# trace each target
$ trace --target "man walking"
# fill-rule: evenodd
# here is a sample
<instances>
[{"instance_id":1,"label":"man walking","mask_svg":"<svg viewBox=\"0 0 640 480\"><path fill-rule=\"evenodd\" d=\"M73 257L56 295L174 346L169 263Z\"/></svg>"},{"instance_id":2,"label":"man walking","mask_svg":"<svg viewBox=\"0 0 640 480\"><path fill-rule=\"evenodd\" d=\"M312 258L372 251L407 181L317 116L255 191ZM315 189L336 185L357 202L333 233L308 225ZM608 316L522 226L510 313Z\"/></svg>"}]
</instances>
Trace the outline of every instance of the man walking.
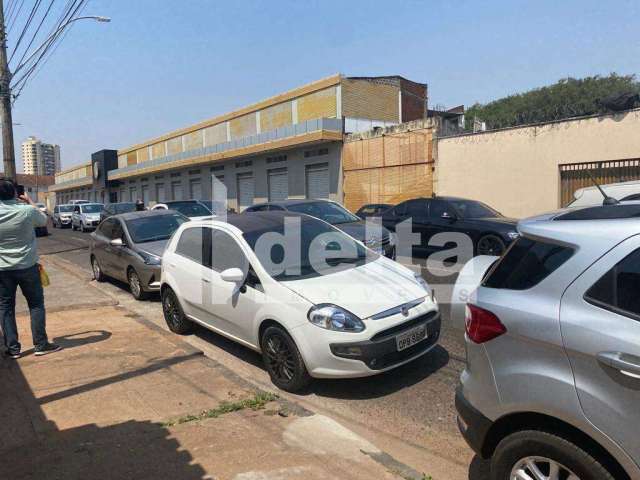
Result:
<instances>
[{"instance_id":1,"label":"man walking","mask_svg":"<svg viewBox=\"0 0 640 480\"><path fill-rule=\"evenodd\" d=\"M0 325L3 331L6 354L13 359L20 358L21 346L19 342L15 314L16 294L18 285L27 301L30 313L33 342L36 356L44 355L62 349L57 345L49 343L46 332L44 296L37 259L35 228L45 226L47 222L47 216L40 212L28 196L24 194L17 197L17 186L11 179L0 178Z\"/></svg>"}]
</instances>

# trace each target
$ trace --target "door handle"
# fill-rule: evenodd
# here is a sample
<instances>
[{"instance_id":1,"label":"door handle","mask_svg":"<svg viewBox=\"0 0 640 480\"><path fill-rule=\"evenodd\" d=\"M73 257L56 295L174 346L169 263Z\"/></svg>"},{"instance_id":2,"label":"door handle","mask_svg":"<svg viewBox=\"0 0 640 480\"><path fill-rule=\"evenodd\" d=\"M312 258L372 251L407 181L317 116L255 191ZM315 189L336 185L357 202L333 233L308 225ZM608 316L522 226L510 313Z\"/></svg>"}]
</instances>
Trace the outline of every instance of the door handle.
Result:
<instances>
[{"instance_id":1,"label":"door handle","mask_svg":"<svg viewBox=\"0 0 640 480\"><path fill-rule=\"evenodd\" d=\"M636 379L640 379L640 357L620 352L601 352L597 354L597 356L599 362L605 365L616 369L625 375Z\"/></svg>"},{"instance_id":2,"label":"door handle","mask_svg":"<svg viewBox=\"0 0 640 480\"><path fill-rule=\"evenodd\" d=\"M211 283L209 279L205 278L202 278L202 281L205 283Z\"/></svg>"}]
</instances>

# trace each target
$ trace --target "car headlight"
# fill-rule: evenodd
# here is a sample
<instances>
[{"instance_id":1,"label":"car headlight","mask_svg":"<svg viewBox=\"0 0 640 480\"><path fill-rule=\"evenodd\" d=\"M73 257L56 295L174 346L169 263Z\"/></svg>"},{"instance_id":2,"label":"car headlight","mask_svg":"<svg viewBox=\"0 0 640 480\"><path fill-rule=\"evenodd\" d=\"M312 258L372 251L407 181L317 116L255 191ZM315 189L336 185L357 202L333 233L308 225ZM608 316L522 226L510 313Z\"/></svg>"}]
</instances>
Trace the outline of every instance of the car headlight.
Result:
<instances>
[{"instance_id":1,"label":"car headlight","mask_svg":"<svg viewBox=\"0 0 640 480\"><path fill-rule=\"evenodd\" d=\"M311 308L308 313L308 318L311 323L321 328L329 330L345 332L362 332L365 328L365 324L357 317L351 313L335 305L329 304L320 304Z\"/></svg>"},{"instance_id":2,"label":"car headlight","mask_svg":"<svg viewBox=\"0 0 640 480\"><path fill-rule=\"evenodd\" d=\"M417 282L425 289L427 293L426 297L435 303L436 301L435 296L433 291L426 281L420 274L416 273L414 273L414 277Z\"/></svg>"},{"instance_id":3,"label":"car headlight","mask_svg":"<svg viewBox=\"0 0 640 480\"><path fill-rule=\"evenodd\" d=\"M507 237L512 240L518 239L520 235L519 232L515 231L511 231L513 232L507 232Z\"/></svg>"},{"instance_id":4,"label":"car headlight","mask_svg":"<svg viewBox=\"0 0 640 480\"><path fill-rule=\"evenodd\" d=\"M161 263L161 257L145 252L138 252L138 253L143 260L145 264L150 265L160 265Z\"/></svg>"}]
</instances>

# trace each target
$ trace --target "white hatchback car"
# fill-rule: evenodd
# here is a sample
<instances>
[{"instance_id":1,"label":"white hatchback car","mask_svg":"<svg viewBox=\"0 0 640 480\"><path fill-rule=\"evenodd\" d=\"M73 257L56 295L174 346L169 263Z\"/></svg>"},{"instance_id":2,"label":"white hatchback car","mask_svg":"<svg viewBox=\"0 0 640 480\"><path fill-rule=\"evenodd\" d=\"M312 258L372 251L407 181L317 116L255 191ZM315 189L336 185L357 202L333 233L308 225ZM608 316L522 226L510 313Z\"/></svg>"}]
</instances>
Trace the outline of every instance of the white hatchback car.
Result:
<instances>
[{"instance_id":1,"label":"white hatchback car","mask_svg":"<svg viewBox=\"0 0 640 480\"><path fill-rule=\"evenodd\" d=\"M399 366L427 353L435 346L440 334L440 317L437 304L426 282L409 269L368 249L361 243L325 222L309 216L290 212L272 211L228 216L227 221L204 220L184 223L172 237L162 259L161 291L164 316L170 329L179 334L188 333L193 321L261 353L273 383L284 390L295 391L306 386L312 378L360 377L373 375Z\"/></svg>"}]
</instances>

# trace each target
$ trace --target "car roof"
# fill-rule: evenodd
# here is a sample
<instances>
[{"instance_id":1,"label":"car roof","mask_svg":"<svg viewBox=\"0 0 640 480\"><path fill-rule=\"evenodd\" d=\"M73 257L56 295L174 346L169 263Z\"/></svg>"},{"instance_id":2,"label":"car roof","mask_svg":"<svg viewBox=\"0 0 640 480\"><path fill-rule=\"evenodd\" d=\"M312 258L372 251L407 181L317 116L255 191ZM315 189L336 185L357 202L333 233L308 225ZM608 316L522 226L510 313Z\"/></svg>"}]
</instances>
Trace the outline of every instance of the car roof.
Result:
<instances>
[{"instance_id":1,"label":"car roof","mask_svg":"<svg viewBox=\"0 0 640 480\"><path fill-rule=\"evenodd\" d=\"M252 205L247 208L257 207L265 205L275 205L285 207L293 205L306 204L311 203L324 202L331 203L335 203L334 201L326 199L292 199L290 200L278 201L264 202Z\"/></svg>"},{"instance_id":2,"label":"car roof","mask_svg":"<svg viewBox=\"0 0 640 480\"><path fill-rule=\"evenodd\" d=\"M546 238L570 244L586 245L592 242L615 245L632 236L640 234L640 201L630 201L615 205L566 208L521 220L518 224L518 232L528 236Z\"/></svg>"},{"instance_id":3,"label":"car roof","mask_svg":"<svg viewBox=\"0 0 640 480\"><path fill-rule=\"evenodd\" d=\"M217 216L189 222L189 226L217 225L219 226L230 225L243 234L256 232L269 231L282 226L284 218L290 218L295 217L321 221L308 215L295 212L285 211L265 211L261 212L245 212L241 214L228 214L225 221L221 220L216 220Z\"/></svg>"},{"instance_id":4,"label":"car roof","mask_svg":"<svg viewBox=\"0 0 640 480\"><path fill-rule=\"evenodd\" d=\"M140 218L158 216L176 214L180 214L176 210L159 209L157 210L150 210L130 212L119 214L109 218L119 218L123 220L132 220Z\"/></svg>"}]
</instances>

